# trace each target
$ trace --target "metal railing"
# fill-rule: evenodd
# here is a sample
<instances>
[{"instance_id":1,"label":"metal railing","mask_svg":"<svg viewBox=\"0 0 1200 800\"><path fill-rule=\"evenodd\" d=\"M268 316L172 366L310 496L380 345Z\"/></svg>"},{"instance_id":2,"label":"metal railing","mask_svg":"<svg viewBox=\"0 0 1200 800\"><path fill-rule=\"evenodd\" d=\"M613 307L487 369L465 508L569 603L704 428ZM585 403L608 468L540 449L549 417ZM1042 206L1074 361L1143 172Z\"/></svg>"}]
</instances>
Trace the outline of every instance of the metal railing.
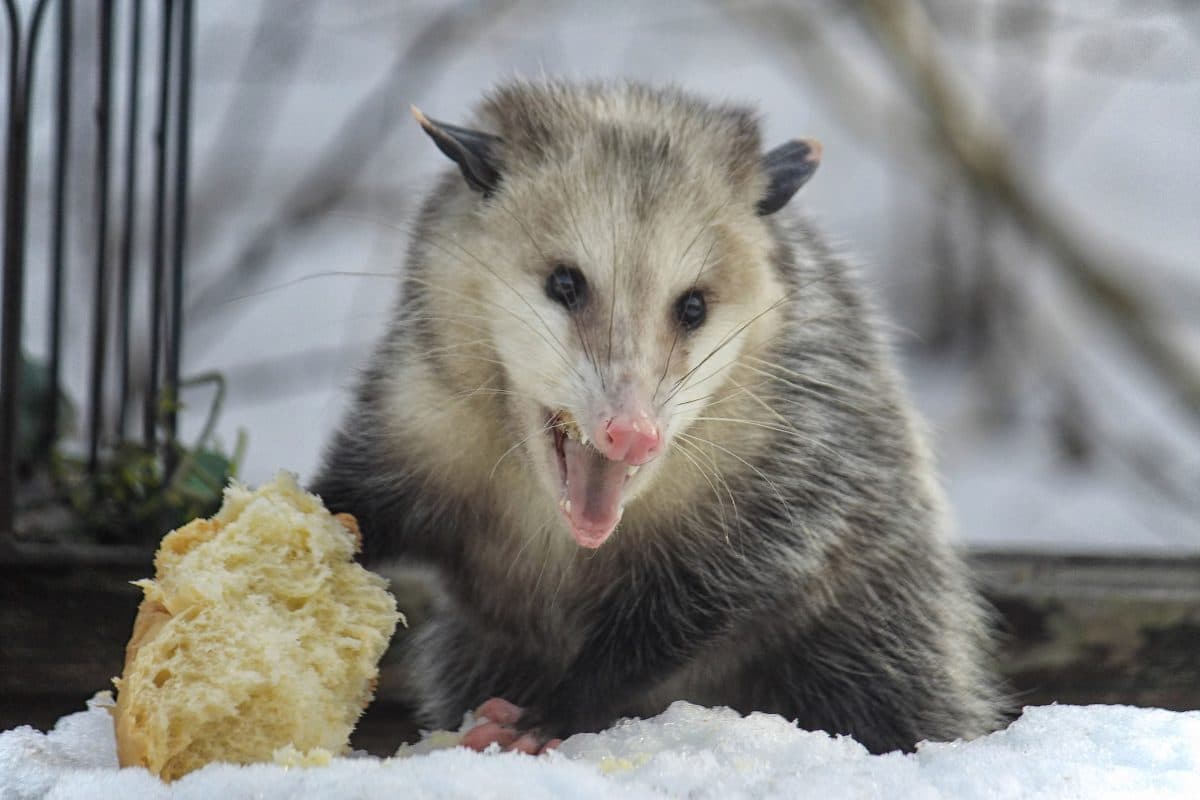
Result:
<instances>
[{"instance_id":1,"label":"metal railing","mask_svg":"<svg viewBox=\"0 0 1200 800\"><path fill-rule=\"evenodd\" d=\"M4 176L3 268L0 346L0 545L15 529L17 492L24 477L17 465L18 416L22 403L23 332L27 269L44 267L29 262L30 168L47 170L49 182L48 232L44 250L49 306L46 316L46 368L49 384L37 413L37 436L46 445L60 440L58 402L64 381L64 298L70 276L69 202L82 165L72 165L72 132L89 123L93 128L91 274L90 343L84 423L87 468L94 473L108 448L130 441L129 421L140 416L139 444L151 451L160 448L167 471L171 469L177 430L176 398L179 379L188 176L194 0L161 0L156 9L141 0L106 0L80 8L70 0L39 0L26 4L28 25L16 0L4 0L8 44ZM38 46L55 25L51 107L52 135L49 164L32 164L30 133L37 101ZM79 86L73 77L74 59L94 46L95 70L85 73L95 86ZM142 79L157 81L152 125L142 121ZM94 90L93 120L75 118L78 89ZM139 190L140 168L148 152L152 172L148 208L143 210ZM139 269L149 270L145 297L134 297ZM138 218L148 213L149 242L139 243ZM140 352L135 347L138 327L148 343ZM153 36L158 42L148 62L146 43ZM146 36L146 22L157 22L157 33ZM143 303L147 313L139 313L134 305Z\"/></svg>"}]
</instances>

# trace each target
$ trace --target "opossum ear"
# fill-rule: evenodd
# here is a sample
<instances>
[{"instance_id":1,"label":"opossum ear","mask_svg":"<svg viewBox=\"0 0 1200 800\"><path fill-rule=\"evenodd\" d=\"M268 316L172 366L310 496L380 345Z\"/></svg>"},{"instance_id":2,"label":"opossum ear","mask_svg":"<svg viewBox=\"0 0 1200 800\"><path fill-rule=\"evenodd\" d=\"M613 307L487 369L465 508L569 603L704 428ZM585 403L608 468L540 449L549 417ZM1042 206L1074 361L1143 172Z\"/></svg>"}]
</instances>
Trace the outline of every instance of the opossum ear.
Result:
<instances>
[{"instance_id":1,"label":"opossum ear","mask_svg":"<svg viewBox=\"0 0 1200 800\"><path fill-rule=\"evenodd\" d=\"M429 119L413 105L410 110L416 120L441 151L458 165L467 183L475 190L487 197L499 186L500 178L496 154L500 138L491 134L460 127Z\"/></svg>"},{"instance_id":2,"label":"opossum ear","mask_svg":"<svg viewBox=\"0 0 1200 800\"><path fill-rule=\"evenodd\" d=\"M765 196L757 203L757 211L760 216L770 215L781 209L815 172L819 164L822 146L815 140L796 139L779 146L764 155L761 162L768 179L768 187Z\"/></svg>"}]
</instances>

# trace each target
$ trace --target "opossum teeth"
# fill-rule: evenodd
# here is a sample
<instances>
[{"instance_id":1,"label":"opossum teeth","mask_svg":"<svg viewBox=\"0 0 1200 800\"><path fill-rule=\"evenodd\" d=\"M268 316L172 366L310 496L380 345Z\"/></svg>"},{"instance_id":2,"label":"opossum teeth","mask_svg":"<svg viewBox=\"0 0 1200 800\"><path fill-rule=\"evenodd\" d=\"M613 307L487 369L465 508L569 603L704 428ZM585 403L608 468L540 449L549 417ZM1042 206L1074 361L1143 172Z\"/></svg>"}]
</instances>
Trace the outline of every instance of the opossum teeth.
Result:
<instances>
[{"instance_id":1,"label":"opossum teeth","mask_svg":"<svg viewBox=\"0 0 1200 800\"><path fill-rule=\"evenodd\" d=\"M640 465L628 467L626 474L626 478L631 478L637 473L640 468Z\"/></svg>"},{"instance_id":2,"label":"opossum teeth","mask_svg":"<svg viewBox=\"0 0 1200 800\"><path fill-rule=\"evenodd\" d=\"M560 410L555 415L553 419L553 424L569 438L579 441L586 444L588 441L586 436L571 413L565 410Z\"/></svg>"},{"instance_id":3,"label":"opossum teeth","mask_svg":"<svg viewBox=\"0 0 1200 800\"><path fill-rule=\"evenodd\" d=\"M562 512L567 515L571 514L572 505L570 499L563 498L560 502L559 506Z\"/></svg>"}]
</instances>

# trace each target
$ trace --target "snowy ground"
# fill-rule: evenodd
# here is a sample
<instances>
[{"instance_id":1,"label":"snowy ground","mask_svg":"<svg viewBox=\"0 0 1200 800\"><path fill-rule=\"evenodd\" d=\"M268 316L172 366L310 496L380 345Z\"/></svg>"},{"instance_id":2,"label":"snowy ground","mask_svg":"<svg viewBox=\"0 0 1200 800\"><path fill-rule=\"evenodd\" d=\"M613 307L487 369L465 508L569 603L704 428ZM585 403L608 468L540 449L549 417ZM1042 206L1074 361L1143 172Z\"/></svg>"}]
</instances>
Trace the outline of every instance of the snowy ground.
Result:
<instances>
[{"instance_id":1,"label":"snowy ground","mask_svg":"<svg viewBox=\"0 0 1200 800\"><path fill-rule=\"evenodd\" d=\"M1200 713L1113 706L1031 706L1008 729L969 743L925 744L915 754L872 756L851 739L803 731L779 717L760 713L743 718L733 712L678 703L651 720L624 722L601 734L572 736L556 754L538 758L513 754L478 754L461 748L411 753L400 759L338 759L320 768L212 765L167 787L141 769L117 770L111 720L101 706L63 718L48 735L26 726L0 734L0 800L47 798L155 798L372 797L687 798L876 798L937 800L1071 798L1200 798Z\"/></svg>"}]
</instances>

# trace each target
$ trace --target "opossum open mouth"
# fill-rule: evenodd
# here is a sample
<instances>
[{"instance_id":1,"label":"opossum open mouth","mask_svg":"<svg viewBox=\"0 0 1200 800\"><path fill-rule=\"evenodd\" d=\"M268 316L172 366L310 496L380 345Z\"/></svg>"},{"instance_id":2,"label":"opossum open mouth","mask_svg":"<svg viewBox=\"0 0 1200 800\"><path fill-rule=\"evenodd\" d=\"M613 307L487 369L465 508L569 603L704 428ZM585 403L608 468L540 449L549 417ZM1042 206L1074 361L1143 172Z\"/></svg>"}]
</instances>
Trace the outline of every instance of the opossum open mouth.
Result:
<instances>
[{"instance_id":1,"label":"opossum open mouth","mask_svg":"<svg viewBox=\"0 0 1200 800\"><path fill-rule=\"evenodd\" d=\"M639 469L622 461L611 461L591 445L586 435L569 412L559 411L548 415L548 425L557 457L562 492L559 506L577 543L583 547L594 549L604 543L616 527L622 516L625 484Z\"/></svg>"}]
</instances>

